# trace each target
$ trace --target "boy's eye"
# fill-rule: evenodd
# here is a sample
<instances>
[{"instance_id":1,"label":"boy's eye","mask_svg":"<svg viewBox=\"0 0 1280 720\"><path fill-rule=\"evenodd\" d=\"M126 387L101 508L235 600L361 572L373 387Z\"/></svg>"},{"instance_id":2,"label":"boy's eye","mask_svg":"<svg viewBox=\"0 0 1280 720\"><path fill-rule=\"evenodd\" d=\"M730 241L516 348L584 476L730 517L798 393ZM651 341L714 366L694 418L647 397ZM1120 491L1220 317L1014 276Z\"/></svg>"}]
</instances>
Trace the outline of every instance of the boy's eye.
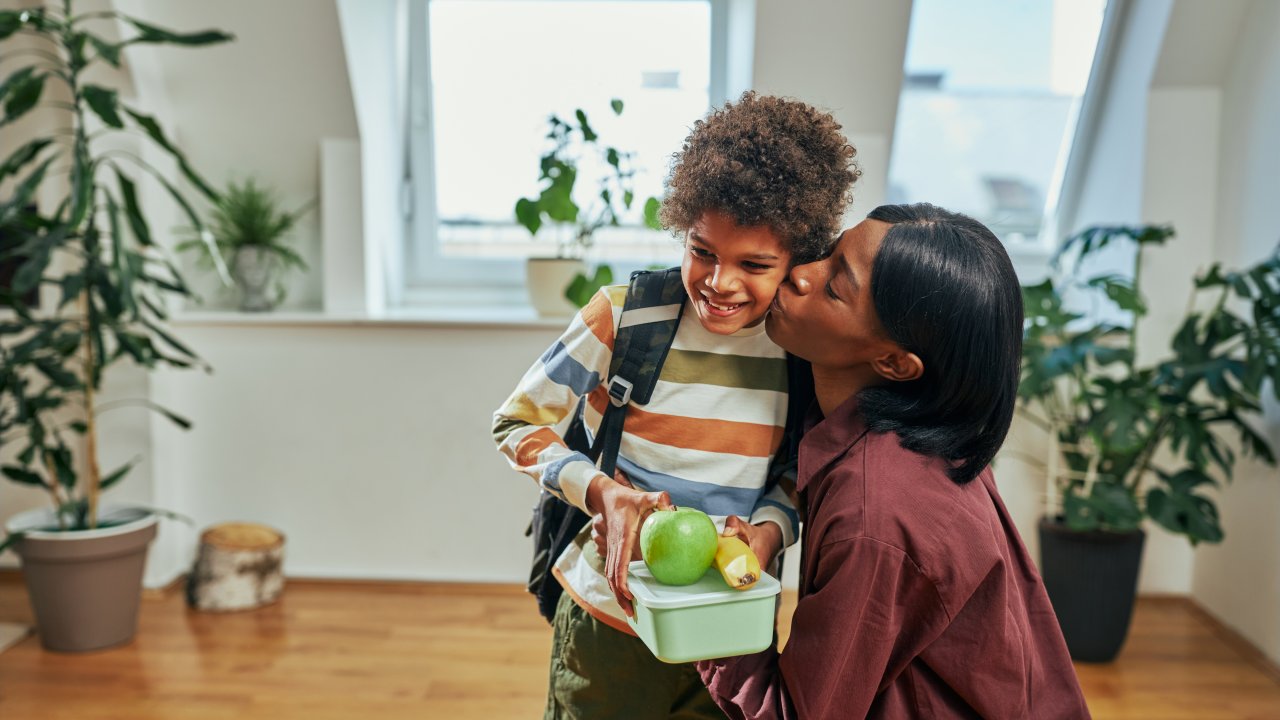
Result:
<instances>
[{"instance_id":1,"label":"boy's eye","mask_svg":"<svg viewBox=\"0 0 1280 720\"><path fill-rule=\"evenodd\" d=\"M744 265L748 270L757 271L766 271L771 269L774 267L769 265L749 261L744 263Z\"/></svg>"},{"instance_id":2,"label":"boy's eye","mask_svg":"<svg viewBox=\"0 0 1280 720\"><path fill-rule=\"evenodd\" d=\"M702 248L695 246L691 246L690 249L693 254L697 257L702 258L709 258L713 255L708 251Z\"/></svg>"}]
</instances>

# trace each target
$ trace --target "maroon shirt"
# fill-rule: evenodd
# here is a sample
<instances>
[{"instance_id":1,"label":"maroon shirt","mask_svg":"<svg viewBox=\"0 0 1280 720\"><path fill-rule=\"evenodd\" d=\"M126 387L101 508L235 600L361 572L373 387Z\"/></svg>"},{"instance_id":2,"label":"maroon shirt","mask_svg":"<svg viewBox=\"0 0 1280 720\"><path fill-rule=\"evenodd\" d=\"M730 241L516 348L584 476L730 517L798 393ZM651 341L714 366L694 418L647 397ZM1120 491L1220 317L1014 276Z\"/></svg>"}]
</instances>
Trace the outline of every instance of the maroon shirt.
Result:
<instances>
[{"instance_id":1,"label":"maroon shirt","mask_svg":"<svg viewBox=\"0 0 1280 720\"><path fill-rule=\"evenodd\" d=\"M868 433L852 398L807 433L800 449L798 487L804 518L799 599L784 653L772 649L756 654L697 664L714 698L731 718L1023 718L1042 720L1090 717L1055 616L1041 580L999 496L990 469L963 486L947 478L947 462L903 449L894 433Z\"/></svg>"}]
</instances>

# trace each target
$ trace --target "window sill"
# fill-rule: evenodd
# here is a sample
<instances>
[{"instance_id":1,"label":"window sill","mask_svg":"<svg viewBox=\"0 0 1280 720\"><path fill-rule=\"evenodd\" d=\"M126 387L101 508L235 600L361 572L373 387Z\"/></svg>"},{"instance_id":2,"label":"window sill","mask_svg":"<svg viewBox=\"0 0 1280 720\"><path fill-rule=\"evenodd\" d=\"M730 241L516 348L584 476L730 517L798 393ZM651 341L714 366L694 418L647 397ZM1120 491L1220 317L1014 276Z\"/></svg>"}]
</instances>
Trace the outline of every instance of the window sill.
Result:
<instances>
[{"instance_id":1,"label":"window sill","mask_svg":"<svg viewBox=\"0 0 1280 720\"><path fill-rule=\"evenodd\" d=\"M255 313L231 311L200 311L178 314L172 317L171 324L176 327L274 327L413 328L491 329L564 329L571 317L540 317L529 307L459 307L455 308L409 308L389 311L380 315L336 314L319 311L286 311Z\"/></svg>"}]
</instances>

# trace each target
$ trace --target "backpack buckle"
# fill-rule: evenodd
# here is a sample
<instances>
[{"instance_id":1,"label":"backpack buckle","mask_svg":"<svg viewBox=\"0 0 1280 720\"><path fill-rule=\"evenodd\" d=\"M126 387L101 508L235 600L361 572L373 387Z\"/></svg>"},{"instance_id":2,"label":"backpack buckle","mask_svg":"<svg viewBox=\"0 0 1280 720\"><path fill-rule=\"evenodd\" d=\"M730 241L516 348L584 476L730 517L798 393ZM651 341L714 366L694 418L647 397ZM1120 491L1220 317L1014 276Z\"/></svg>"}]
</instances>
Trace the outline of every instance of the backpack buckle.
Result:
<instances>
[{"instance_id":1,"label":"backpack buckle","mask_svg":"<svg viewBox=\"0 0 1280 720\"><path fill-rule=\"evenodd\" d=\"M633 384L625 379L620 377L615 377L611 379L608 391L611 404L617 407L622 407L629 404L633 388Z\"/></svg>"}]
</instances>

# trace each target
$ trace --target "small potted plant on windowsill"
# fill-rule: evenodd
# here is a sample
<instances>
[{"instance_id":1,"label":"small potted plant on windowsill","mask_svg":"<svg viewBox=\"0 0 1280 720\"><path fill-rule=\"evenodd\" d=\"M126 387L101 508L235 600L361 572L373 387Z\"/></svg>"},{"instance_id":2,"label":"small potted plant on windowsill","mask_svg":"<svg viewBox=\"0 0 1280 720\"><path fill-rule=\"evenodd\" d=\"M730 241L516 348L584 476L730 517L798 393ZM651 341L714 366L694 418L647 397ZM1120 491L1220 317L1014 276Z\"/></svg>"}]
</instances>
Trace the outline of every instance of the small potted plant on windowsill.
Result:
<instances>
[{"instance_id":1,"label":"small potted plant on windowsill","mask_svg":"<svg viewBox=\"0 0 1280 720\"><path fill-rule=\"evenodd\" d=\"M1238 454L1220 432L1234 430L1241 453L1275 466L1274 449L1249 423L1261 412L1261 396L1267 380L1280 401L1280 254L1275 254L1243 272L1226 272L1217 264L1196 278L1188 312L1171 339L1170 354L1157 362L1139 363L1136 356L1138 322L1148 311L1140 288L1143 251L1164 244L1174 233L1169 227L1092 227L1068 239L1057 256L1073 256L1076 272L1023 289L1027 320L1018 414L1049 436L1049 458L1042 468L1050 484L1049 507L1040 525L1041 571L1073 659L1104 663L1118 654L1127 634L1135 595L1147 520L1194 543L1217 543L1224 537L1216 505L1207 490L1230 481ZM1117 241L1137 245L1131 279L1112 273L1080 278L1081 260ZM1068 309L1063 295L1073 292L1097 293L1115 305L1125 321L1093 320Z\"/></svg>"},{"instance_id":2,"label":"small potted plant on windowsill","mask_svg":"<svg viewBox=\"0 0 1280 720\"><path fill-rule=\"evenodd\" d=\"M211 238L197 236L178 244L179 251L196 251L204 265L227 267L240 295L239 309L245 312L268 312L285 298L283 276L290 269L307 270L307 265L300 255L287 244L288 235L300 218L310 210L314 201L291 212L280 209L281 202L272 191L250 178L241 183L230 182L213 205L205 231Z\"/></svg>"},{"instance_id":3,"label":"small potted plant on windowsill","mask_svg":"<svg viewBox=\"0 0 1280 720\"><path fill-rule=\"evenodd\" d=\"M612 268L600 263L588 277L582 255L594 245L596 231L607 226L619 227L622 215L634 206L632 154L602 144L583 110L576 109L574 123L566 122L555 115L548 117L550 148L540 159L539 181L544 184L538 196L518 199L514 209L516 220L534 236L548 223L558 232L556 256L551 258L529 257L526 266L526 278L531 304L542 316L567 315L586 304L597 289L613 282ZM597 155L602 170L597 190L585 205L574 199L574 191L585 160L592 154ZM643 205L644 225L655 230L662 228L659 221L660 200L650 196ZM623 101L614 98L610 107L616 116L623 112Z\"/></svg>"}]
</instances>

